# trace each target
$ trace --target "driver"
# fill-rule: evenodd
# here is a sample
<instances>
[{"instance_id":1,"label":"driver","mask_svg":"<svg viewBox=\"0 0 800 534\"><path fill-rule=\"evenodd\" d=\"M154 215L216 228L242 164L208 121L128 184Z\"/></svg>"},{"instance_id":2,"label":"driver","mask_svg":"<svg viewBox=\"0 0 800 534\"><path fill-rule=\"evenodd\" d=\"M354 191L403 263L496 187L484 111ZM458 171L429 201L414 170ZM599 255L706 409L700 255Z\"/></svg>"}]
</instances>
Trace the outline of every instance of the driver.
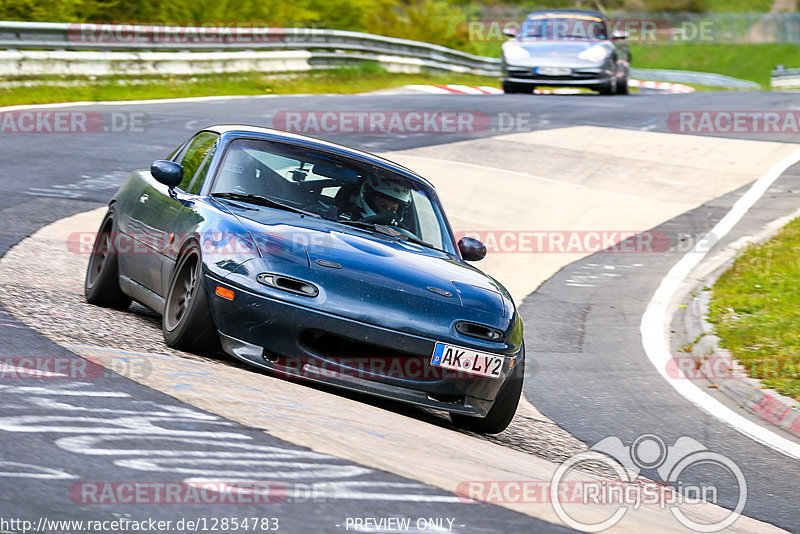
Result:
<instances>
[{"instance_id":1,"label":"driver","mask_svg":"<svg viewBox=\"0 0 800 534\"><path fill-rule=\"evenodd\" d=\"M409 188L396 182L382 181L375 177L367 177L361 186L360 193L355 201L356 209L354 215L356 220L384 224L401 225L405 212L411 202L411 193Z\"/></svg>"}]
</instances>

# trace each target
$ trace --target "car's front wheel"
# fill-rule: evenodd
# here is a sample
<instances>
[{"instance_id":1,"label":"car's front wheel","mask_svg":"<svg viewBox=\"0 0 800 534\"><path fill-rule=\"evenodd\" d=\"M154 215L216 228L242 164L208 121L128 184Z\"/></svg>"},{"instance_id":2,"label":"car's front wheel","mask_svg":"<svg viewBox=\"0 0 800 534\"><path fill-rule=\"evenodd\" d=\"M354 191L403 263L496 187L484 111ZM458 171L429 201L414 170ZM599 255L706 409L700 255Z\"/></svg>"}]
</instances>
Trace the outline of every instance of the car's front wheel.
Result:
<instances>
[{"instance_id":1,"label":"car's front wheel","mask_svg":"<svg viewBox=\"0 0 800 534\"><path fill-rule=\"evenodd\" d=\"M119 285L117 253L115 248L114 229L114 221L115 211L112 205L105 216L95 240L90 257L85 280L85 297L87 302L94 305L123 310L129 306L132 299L122 292Z\"/></svg>"},{"instance_id":2,"label":"car's front wheel","mask_svg":"<svg viewBox=\"0 0 800 534\"><path fill-rule=\"evenodd\" d=\"M616 76L612 76L609 81L603 84L598 87L598 92L602 95L613 95L617 93L618 87L617 80Z\"/></svg>"},{"instance_id":3,"label":"car's front wheel","mask_svg":"<svg viewBox=\"0 0 800 534\"><path fill-rule=\"evenodd\" d=\"M173 348L202 353L214 353L219 347L219 335L210 314L207 291L205 287L200 250L197 244L191 243L180 255L173 273L167 294L162 321L163 334L166 344Z\"/></svg>"},{"instance_id":4,"label":"car's front wheel","mask_svg":"<svg viewBox=\"0 0 800 534\"><path fill-rule=\"evenodd\" d=\"M533 92L534 88L535 87L524 84L520 84L512 82L508 82L504 81L502 85L504 93L509 94L524 93L529 94Z\"/></svg>"},{"instance_id":5,"label":"car's front wheel","mask_svg":"<svg viewBox=\"0 0 800 534\"><path fill-rule=\"evenodd\" d=\"M453 423L460 428L478 433L493 434L501 432L507 428L515 415L522 392L524 373L524 358L514 369L512 376L498 396L485 418L475 417L451 412L450 416Z\"/></svg>"}]
</instances>

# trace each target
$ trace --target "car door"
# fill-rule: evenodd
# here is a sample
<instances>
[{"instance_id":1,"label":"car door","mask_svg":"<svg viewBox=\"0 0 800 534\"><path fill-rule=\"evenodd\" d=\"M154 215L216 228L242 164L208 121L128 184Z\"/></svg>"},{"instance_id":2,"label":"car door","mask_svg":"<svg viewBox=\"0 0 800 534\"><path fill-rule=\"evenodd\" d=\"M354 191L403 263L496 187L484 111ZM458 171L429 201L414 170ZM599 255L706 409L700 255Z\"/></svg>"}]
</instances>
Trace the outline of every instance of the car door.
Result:
<instances>
[{"instance_id":1,"label":"car door","mask_svg":"<svg viewBox=\"0 0 800 534\"><path fill-rule=\"evenodd\" d=\"M171 194L166 185L157 182L151 175L147 177L147 184L131 212L131 224L137 229L133 238L138 242L135 248L138 252L134 254L134 268L128 270L131 274L134 281L161 297L165 295L166 290L163 275L166 266L171 266L171 260L167 254L175 237L173 228L176 218L192 195L196 182L195 177L203 166L220 136L212 132L203 131L197 134L172 160L184 167L184 178Z\"/></svg>"}]
</instances>

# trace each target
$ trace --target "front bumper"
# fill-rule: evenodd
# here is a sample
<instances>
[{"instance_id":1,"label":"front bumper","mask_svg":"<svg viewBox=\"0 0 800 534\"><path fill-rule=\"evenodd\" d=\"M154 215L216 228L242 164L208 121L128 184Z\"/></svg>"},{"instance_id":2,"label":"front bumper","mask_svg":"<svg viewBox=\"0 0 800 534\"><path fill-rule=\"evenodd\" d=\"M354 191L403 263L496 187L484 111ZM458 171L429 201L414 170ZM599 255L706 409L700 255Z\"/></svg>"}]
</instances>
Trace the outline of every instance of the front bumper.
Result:
<instances>
[{"instance_id":1,"label":"front bumper","mask_svg":"<svg viewBox=\"0 0 800 534\"><path fill-rule=\"evenodd\" d=\"M503 354L504 360L499 379L481 377L431 366L430 362L436 341L453 342L446 339L439 340L406 333L341 317L270 297L224 282L207 274L206 279L212 315L220 333L224 351L241 360L271 371L278 376L324 383L377 396L442 410L476 416L485 416L510 375L512 368L524 358L523 350L511 355ZM233 301L217 296L214 289L218 286L233 290L235 294Z\"/></svg>"},{"instance_id":2,"label":"front bumper","mask_svg":"<svg viewBox=\"0 0 800 534\"><path fill-rule=\"evenodd\" d=\"M576 68L572 69L572 73L568 75L552 76L546 76L535 73L535 67L519 67L507 66L503 72L502 82L524 85L539 86L573 86L594 88L603 85L608 84L615 75L612 71L600 68Z\"/></svg>"}]
</instances>

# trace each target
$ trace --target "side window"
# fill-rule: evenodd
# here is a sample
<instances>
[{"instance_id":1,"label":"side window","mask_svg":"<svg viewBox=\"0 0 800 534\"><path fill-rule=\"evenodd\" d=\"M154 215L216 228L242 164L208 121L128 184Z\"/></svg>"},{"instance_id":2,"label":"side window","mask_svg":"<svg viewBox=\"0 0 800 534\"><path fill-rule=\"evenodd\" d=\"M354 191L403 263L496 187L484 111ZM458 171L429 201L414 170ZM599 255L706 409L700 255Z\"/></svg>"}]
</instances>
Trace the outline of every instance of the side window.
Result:
<instances>
[{"instance_id":1,"label":"side window","mask_svg":"<svg viewBox=\"0 0 800 534\"><path fill-rule=\"evenodd\" d=\"M198 194L200 191L206 179L209 167L218 145L215 143L208 152L200 169L189 186L188 192L192 194Z\"/></svg>"},{"instance_id":2,"label":"side window","mask_svg":"<svg viewBox=\"0 0 800 534\"><path fill-rule=\"evenodd\" d=\"M195 174L218 137L218 134L210 132L202 132L193 138L177 161L183 167L184 171L183 179L178 188L186 192L190 183L191 184Z\"/></svg>"}]
</instances>

